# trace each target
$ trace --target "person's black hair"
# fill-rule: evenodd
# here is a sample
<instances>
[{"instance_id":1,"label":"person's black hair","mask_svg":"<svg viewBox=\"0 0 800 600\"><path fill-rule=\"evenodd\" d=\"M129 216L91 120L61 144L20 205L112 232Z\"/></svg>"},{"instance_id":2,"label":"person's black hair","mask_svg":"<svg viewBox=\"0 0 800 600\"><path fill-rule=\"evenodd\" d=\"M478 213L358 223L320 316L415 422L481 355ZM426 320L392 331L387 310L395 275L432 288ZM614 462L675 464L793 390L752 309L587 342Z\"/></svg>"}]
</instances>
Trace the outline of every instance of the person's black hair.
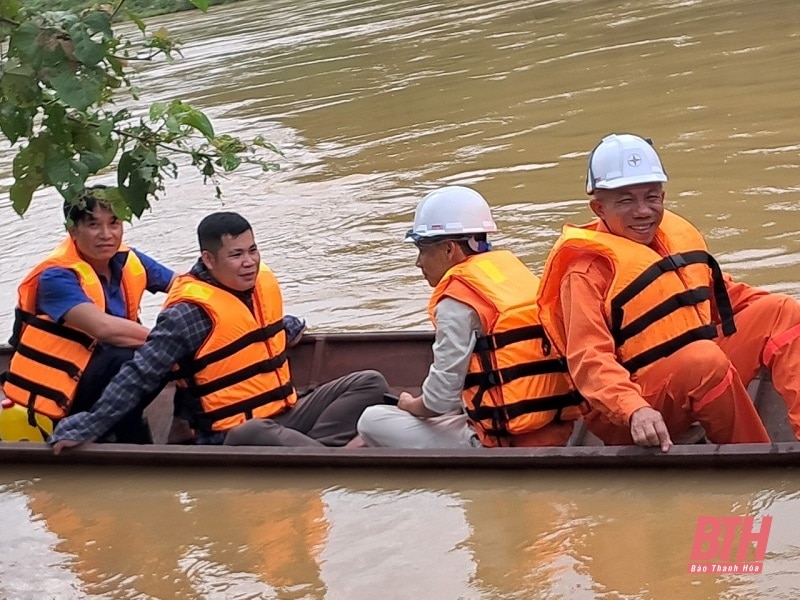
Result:
<instances>
[{"instance_id":1,"label":"person's black hair","mask_svg":"<svg viewBox=\"0 0 800 600\"><path fill-rule=\"evenodd\" d=\"M65 200L63 206L64 217L69 224L75 224L89 217L97 205L108 207L107 203L97 198L93 192L97 190L107 189L107 186L102 184L95 184L85 189L75 202Z\"/></svg>"},{"instance_id":2,"label":"person's black hair","mask_svg":"<svg viewBox=\"0 0 800 600\"><path fill-rule=\"evenodd\" d=\"M437 245L446 242L451 241L457 244L462 250L465 256L471 256L480 252L469 245L471 239L485 244L487 241L487 233L477 233L467 235L461 234L457 234L450 236L438 236L430 238L424 238L416 245L421 248L432 245Z\"/></svg>"},{"instance_id":3,"label":"person's black hair","mask_svg":"<svg viewBox=\"0 0 800 600\"><path fill-rule=\"evenodd\" d=\"M252 230L250 223L243 217L237 213L231 212L215 212L203 218L198 226L197 231L200 249L208 251L215 255L223 245L222 239L226 234L235 237Z\"/></svg>"}]
</instances>

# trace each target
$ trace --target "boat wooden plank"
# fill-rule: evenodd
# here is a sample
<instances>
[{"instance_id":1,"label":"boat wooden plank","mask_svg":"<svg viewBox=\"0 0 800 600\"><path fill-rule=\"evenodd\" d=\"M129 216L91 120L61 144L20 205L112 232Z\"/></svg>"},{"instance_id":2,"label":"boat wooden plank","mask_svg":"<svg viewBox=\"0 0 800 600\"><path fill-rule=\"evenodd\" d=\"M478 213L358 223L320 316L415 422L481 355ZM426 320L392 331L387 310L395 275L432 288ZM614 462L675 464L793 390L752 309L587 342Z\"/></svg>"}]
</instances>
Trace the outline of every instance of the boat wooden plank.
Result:
<instances>
[{"instance_id":1,"label":"boat wooden plank","mask_svg":"<svg viewBox=\"0 0 800 600\"><path fill-rule=\"evenodd\" d=\"M0 443L0 464L72 464L154 466L242 466L324 468L330 467L519 469L626 468L688 468L800 466L800 443L796 442L786 417L786 407L764 372L748 387L774 443L770 445L720 445L688 443L676 446L666 455L657 450L634 447L606 447L589 433L579 445L559 448L427 450L312 448L263 448L176 446L165 444L172 416L172 387L167 388L147 410L146 415L157 444L150 446L95 444L56 456L43 444ZM306 335L298 345L289 350L294 382L299 389L312 387L358 369L377 369L385 375L393 392L407 390L416 394L432 360L433 332L355 332ZM6 368L10 352L9 347L0 347L0 371ZM692 442L698 438L689 436L685 441Z\"/></svg>"},{"instance_id":2,"label":"boat wooden plank","mask_svg":"<svg viewBox=\"0 0 800 600\"><path fill-rule=\"evenodd\" d=\"M56 456L43 444L23 443L0 443L0 464L93 465L159 467L235 467L390 469L535 469L730 468L800 467L800 441L769 444L712 445L708 444L674 446L668 453L632 446L606 446L437 450L406 450L383 448L306 448L138 445L118 444L94 444Z\"/></svg>"}]
</instances>

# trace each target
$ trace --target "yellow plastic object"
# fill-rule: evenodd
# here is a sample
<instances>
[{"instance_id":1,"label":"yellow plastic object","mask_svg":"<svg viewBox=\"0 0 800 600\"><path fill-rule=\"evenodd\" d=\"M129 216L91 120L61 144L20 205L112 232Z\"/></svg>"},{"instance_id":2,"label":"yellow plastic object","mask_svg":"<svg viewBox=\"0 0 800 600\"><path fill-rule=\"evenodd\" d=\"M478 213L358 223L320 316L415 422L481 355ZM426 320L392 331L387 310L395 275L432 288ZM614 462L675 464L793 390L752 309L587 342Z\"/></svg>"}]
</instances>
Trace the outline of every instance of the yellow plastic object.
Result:
<instances>
[{"instance_id":1,"label":"yellow plastic object","mask_svg":"<svg viewBox=\"0 0 800 600\"><path fill-rule=\"evenodd\" d=\"M45 435L51 434L53 430L53 421L45 416L38 413L35 417L38 427L32 426L28 423L28 416L26 408L3 398L0 404L0 440L6 442L28 441L33 442L45 442Z\"/></svg>"}]
</instances>

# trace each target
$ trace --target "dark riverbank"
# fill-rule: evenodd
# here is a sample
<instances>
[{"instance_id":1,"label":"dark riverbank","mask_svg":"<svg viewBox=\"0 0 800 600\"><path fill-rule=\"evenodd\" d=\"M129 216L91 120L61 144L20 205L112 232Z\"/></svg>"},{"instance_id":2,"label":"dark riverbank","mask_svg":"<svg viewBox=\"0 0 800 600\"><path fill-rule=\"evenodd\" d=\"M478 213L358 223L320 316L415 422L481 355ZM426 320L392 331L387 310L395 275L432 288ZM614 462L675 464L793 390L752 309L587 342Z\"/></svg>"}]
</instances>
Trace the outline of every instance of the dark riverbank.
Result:
<instances>
[{"instance_id":1,"label":"dark riverbank","mask_svg":"<svg viewBox=\"0 0 800 600\"><path fill-rule=\"evenodd\" d=\"M195 6L187 0L126 0L124 7L130 11L142 17L178 12L188 10L197 10ZM80 10L97 4L97 1L51 0L23 0L22 5L38 11ZM209 6L232 3L237 0L209 0ZM106 3L112 8L117 5L119 1Z\"/></svg>"}]
</instances>

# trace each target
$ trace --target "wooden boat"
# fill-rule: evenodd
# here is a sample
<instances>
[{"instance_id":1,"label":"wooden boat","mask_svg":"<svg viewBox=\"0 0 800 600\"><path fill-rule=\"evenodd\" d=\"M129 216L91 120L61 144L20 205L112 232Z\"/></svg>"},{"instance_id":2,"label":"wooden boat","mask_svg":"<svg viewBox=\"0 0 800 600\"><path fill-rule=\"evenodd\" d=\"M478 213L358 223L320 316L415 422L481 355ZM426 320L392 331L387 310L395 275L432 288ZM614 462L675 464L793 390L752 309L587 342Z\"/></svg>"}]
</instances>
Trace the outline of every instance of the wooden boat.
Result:
<instances>
[{"instance_id":1,"label":"wooden boat","mask_svg":"<svg viewBox=\"0 0 800 600\"><path fill-rule=\"evenodd\" d=\"M208 447L166 444L172 413L170 387L145 411L156 443L150 446L119 444L93 444L55 456L45 444L0 442L0 464L44 463L49 464L177 466L221 466L387 468L481 468L494 469L569 468L630 468L634 467L685 468L730 467L735 468L800 466L800 442L796 442L787 421L785 405L763 373L750 385L749 390L773 440L773 444L719 445L703 443L702 429L697 426L666 454L654 449L627 446L606 447L579 425L568 447L440 450L403 450L380 448L328 448ZM372 332L355 333L308 334L289 352L293 377L299 389L313 386L358 369L376 369L384 373L393 391L406 390L417 393L431 361L432 332ZM10 354L9 347L0 347L0 370L5 370Z\"/></svg>"}]
</instances>

